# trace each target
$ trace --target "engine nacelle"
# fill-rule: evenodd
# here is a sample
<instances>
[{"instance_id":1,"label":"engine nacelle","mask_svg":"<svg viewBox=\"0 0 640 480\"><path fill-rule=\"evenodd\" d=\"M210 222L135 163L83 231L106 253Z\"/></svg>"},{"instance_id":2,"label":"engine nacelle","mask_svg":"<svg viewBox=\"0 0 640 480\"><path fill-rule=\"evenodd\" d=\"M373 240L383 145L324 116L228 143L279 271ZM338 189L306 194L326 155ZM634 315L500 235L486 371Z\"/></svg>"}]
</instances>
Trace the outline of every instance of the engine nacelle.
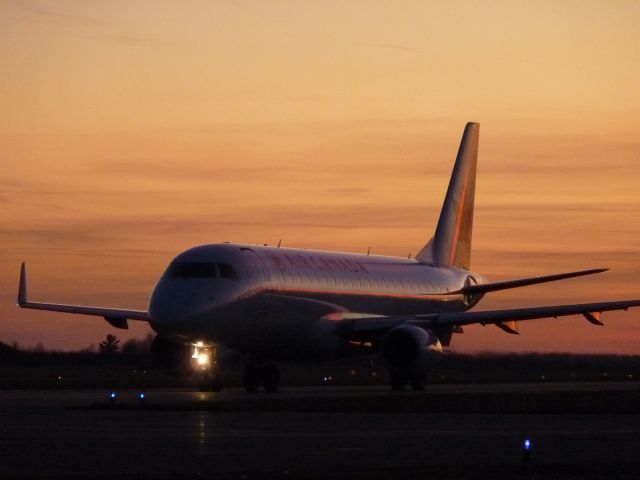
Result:
<instances>
[{"instance_id":1,"label":"engine nacelle","mask_svg":"<svg viewBox=\"0 0 640 480\"><path fill-rule=\"evenodd\" d=\"M173 342L163 337L158 335L154 339L151 345L151 353L154 363L165 373L177 376L188 375L193 372L192 361L192 353L193 349L192 345Z\"/></svg>"},{"instance_id":2,"label":"engine nacelle","mask_svg":"<svg viewBox=\"0 0 640 480\"><path fill-rule=\"evenodd\" d=\"M382 348L382 356L392 370L408 378L425 373L431 363L435 363L442 352L442 346L439 340L431 332L412 325L401 325L390 330L386 336Z\"/></svg>"}]
</instances>

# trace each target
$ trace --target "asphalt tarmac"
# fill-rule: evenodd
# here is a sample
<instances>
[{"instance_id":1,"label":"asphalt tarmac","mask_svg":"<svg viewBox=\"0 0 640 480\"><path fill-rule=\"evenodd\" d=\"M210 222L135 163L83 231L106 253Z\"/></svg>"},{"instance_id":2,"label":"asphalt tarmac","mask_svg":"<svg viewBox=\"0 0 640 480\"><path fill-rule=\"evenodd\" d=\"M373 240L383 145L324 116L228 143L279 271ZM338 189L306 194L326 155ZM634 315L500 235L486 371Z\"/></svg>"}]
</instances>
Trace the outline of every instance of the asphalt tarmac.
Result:
<instances>
[{"instance_id":1,"label":"asphalt tarmac","mask_svg":"<svg viewBox=\"0 0 640 480\"><path fill-rule=\"evenodd\" d=\"M277 394L251 394L235 389L212 394L181 391L148 391L143 403L135 391L122 391L112 403L108 391L4 391L0 393L0 478L137 478L288 479L292 478L369 479L432 478L640 479L640 416L629 401L624 409L617 409L618 402L638 398L640 383L630 383L433 386L428 392L393 393L382 387L348 387L288 388ZM574 398L576 411L585 412L585 404L599 401L598 413L571 413L572 407L565 405L561 413L546 413ZM507 399L505 405L512 413L501 412L499 398ZM528 454L523 447L526 438L532 443Z\"/></svg>"}]
</instances>

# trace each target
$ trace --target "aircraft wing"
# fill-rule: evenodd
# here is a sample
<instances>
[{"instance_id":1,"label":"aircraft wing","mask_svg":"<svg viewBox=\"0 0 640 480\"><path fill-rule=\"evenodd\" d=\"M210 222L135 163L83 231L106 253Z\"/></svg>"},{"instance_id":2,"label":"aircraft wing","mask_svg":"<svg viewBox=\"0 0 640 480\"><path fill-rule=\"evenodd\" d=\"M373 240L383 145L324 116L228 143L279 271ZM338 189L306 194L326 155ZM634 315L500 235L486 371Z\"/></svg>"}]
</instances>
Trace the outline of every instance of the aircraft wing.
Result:
<instances>
[{"instance_id":1,"label":"aircraft wing","mask_svg":"<svg viewBox=\"0 0 640 480\"><path fill-rule=\"evenodd\" d=\"M148 312L144 311L85 306L73 305L32 302L27 299L26 270L26 265L22 262L17 304L22 308L62 312L87 315L100 316L116 328L127 329L128 325L127 320L136 320L149 321Z\"/></svg>"},{"instance_id":2,"label":"aircraft wing","mask_svg":"<svg viewBox=\"0 0 640 480\"><path fill-rule=\"evenodd\" d=\"M625 300L621 301L563 305L485 311L416 315L406 315L379 317L374 316L354 318L346 318L337 320L337 332L347 338L361 340L378 336L393 328L402 324L410 324L425 328L437 329L443 327L449 327L454 328L472 324L496 324L510 333L519 333L509 328L509 322L574 315L582 315L591 323L598 325L603 325L600 319L603 311L624 310L640 306L640 300Z\"/></svg>"}]
</instances>

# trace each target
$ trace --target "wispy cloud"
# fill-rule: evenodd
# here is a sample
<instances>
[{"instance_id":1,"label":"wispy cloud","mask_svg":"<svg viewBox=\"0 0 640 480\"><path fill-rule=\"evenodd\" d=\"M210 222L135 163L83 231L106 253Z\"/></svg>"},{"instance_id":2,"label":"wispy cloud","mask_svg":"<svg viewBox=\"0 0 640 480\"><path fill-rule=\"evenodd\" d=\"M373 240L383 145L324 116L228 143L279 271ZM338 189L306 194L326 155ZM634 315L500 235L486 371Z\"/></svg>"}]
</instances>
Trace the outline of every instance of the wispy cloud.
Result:
<instances>
[{"instance_id":1,"label":"wispy cloud","mask_svg":"<svg viewBox=\"0 0 640 480\"><path fill-rule=\"evenodd\" d=\"M15 227L3 228L0 234L0 239L2 243L10 243L21 244L22 242L34 244L71 244L75 245L81 242L91 243L97 239L96 232L86 226L77 225L57 225L53 226Z\"/></svg>"},{"instance_id":2,"label":"wispy cloud","mask_svg":"<svg viewBox=\"0 0 640 480\"><path fill-rule=\"evenodd\" d=\"M142 161L106 160L89 165L85 171L103 174L125 176L138 176L148 178L172 178L193 179L209 181L222 177L231 178L235 176L245 179L253 177L270 177L278 172L271 166L243 166L223 165L200 162L171 160L161 160L157 162Z\"/></svg>"},{"instance_id":3,"label":"wispy cloud","mask_svg":"<svg viewBox=\"0 0 640 480\"><path fill-rule=\"evenodd\" d=\"M56 3L50 3L46 5L31 1L20 1L13 3L22 19L29 22L40 22L55 25L76 28L78 32L85 31L92 31L85 35L78 33L81 37L114 43L119 45L143 47L157 47L165 44L158 40L150 37L129 32L122 33L126 27L94 16L81 14L61 8ZM92 33L102 29L105 33ZM79 2L76 6L83 6Z\"/></svg>"},{"instance_id":4,"label":"wispy cloud","mask_svg":"<svg viewBox=\"0 0 640 480\"><path fill-rule=\"evenodd\" d=\"M105 26L110 24L102 19L89 16L81 15L63 10L59 8L53 8L50 6L44 6L36 2L20 1L13 3L23 15L24 20L33 21L45 22L75 26Z\"/></svg>"},{"instance_id":5,"label":"wispy cloud","mask_svg":"<svg viewBox=\"0 0 640 480\"><path fill-rule=\"evenodd\" d=\"M398 51L414 53L420 53L420 50L410 47L384 43L369 43L370 46L386 49L394 50Z\"/></svg>"},{"instance_id":6,"label":"wispy cloud","mask_svg":"<svg viewBox=\"0 0 640 480\"><path fill-rule=\"evenodd\" d=\"M373 192L374 191L372 188L352 187L343 187L341 188L326 188L324 191L329 194L338 196L343 197L360 197Z\"/></svg>"},{"instance_id":7,"label":"wispy cloud","mask_svg":"<svg viewBox=\"0 0 640 480\"><path fill-rule=\"evenodd\" d=\"M113 33L110 34L96 35L85 35L86 38L113 43L125 46L138 47L153 47L166 46L166 43L160 41L160 40L140 35Z\"/></svg>"}]
</instances>

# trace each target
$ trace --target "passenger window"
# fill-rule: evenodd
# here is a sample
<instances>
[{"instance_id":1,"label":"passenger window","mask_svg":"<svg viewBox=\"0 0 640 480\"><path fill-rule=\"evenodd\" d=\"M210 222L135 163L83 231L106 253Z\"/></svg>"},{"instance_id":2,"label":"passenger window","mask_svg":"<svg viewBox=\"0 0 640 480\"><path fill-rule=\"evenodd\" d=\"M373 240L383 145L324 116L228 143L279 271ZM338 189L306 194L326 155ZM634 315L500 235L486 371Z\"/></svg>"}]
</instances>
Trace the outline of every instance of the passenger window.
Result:
<instances>
[{"instance_id":1,"label":"passenger window","mask_svg":"<svg viewBox=\"0 0 640 480\"><path fill-rule=\"evenodd\" d=\"M335 274L331 273L326 273L326 283L328 287L335 287L337 284Z\"/></svg>"},{"instance_id":2,"label":"passenger window","mask_svg":"<svg viewBox=\"0 0 640 480\"><path fill-rule=\"evenodd\" d=\"M220 263L222 264L218 264L219 269L221 278L230 279L234 279L234 280L238 278L235 270L231 264L225 263Z\"/></svg>"}]
</instances>

